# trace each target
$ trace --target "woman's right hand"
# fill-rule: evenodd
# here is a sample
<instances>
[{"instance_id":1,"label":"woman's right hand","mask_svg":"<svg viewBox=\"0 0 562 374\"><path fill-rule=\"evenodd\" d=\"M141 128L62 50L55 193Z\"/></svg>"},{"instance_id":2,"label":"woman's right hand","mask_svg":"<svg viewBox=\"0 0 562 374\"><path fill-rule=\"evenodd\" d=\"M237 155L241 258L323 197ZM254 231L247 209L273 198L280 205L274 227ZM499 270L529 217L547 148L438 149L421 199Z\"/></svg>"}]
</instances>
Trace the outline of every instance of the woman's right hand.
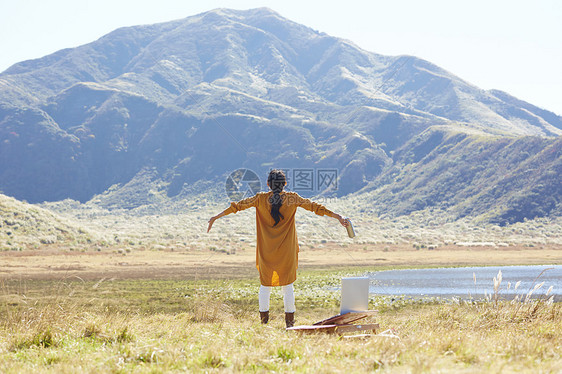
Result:
<instances>
[{"instance_id":1,"label":"woman's right hand","mask_svg":"<svg viewBox=\"0 0 562 374\"><path fill-rule=\"evenodd\" d=\"M211 217L208 222L208 226L207 233L210 231L214 222L218 217L216 216L212 217Z\"/></svg>"},{"instance_id":2,"label":"woman's right hand","mask_svg":"<svg viewBox=\"0 0 562 374\"><path fill-rule=\"evenodd\" d=\"M213 224L217 219L222 217L226 215L226 210L220 213L215 216L211 217L208 222L209 223L207 231L207 234L211 229Z\"/></svg>"}]
</instances>

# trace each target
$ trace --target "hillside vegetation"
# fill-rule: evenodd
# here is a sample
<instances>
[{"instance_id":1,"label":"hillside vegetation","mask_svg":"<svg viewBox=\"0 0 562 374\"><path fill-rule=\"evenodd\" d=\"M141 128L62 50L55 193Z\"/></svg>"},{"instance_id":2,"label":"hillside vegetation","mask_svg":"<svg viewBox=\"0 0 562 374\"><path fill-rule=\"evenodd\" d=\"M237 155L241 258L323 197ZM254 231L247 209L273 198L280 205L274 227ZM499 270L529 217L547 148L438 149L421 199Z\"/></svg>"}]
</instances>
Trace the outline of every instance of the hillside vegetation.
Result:
<instances>
[{"instance_id":1,"label":"hillside vegetation","mask_svg":"<svg viewBox=\"0 0 562 374\"><path fill-rule=\"evenodd\" d=\"M251 209L223 219L214 231L206 233L208 219L228 206L228 198L221 201L205 200L204 196L170 203L144 206L134 209L109 210L93 203L83 204L70 200L38 206L20 202L0 194L0 251L34 249L59 249L65 251L118 251L123 253L136 250L213 251L232 253L255 250L255 214ZM329 208L351 218L357 233L354 239L348 238L344 229L334 220L324 217L319 217L304 211L297 214L297 228L302 251L327 246L362 248L366 251L376 248L390 247L432 249L450 246L472 246L497 249L502 247L519 248L523 246L529 248L562 244L562 218L543 217L502 226L467 217L454 219L450 212L430 206L401 216L392 217L392 212L379 211L380 207L367 206L362 195L352 195L339 199L317 199Z\"/></svg>"},{"instance_id":2,"label":"hillside vegetation","mask_svg":"<svg viewBox=\"0 0 562 374\"><path fill-rule=\"evenodd\" d=\"M79 243L85 244L92 241L91 235L72 220L63 218L55 213L37 206L18 201L16 199L0 194L0 250L18 250L43 247L54 244L62 244L66 246Z\"/></svg>"},{"instance_id":3,"label":"hillside vegetation","mask_svg":"<svg viewBox=\"0 0 562 374\"><path fill-rule=\"evenodd\" d=\"M394 153L394 165L384 171L380 177L356 194L358 199L375 202L377 214L395 217L430 208L435 214L454 220L471 216L476 224L480 221L504 225L540 217L562 217L562 185L559 180L562 173L562 138L520 137L505 137L466 133L455 129L436 127L427 130Z\"/></svg>"}]
</instances>

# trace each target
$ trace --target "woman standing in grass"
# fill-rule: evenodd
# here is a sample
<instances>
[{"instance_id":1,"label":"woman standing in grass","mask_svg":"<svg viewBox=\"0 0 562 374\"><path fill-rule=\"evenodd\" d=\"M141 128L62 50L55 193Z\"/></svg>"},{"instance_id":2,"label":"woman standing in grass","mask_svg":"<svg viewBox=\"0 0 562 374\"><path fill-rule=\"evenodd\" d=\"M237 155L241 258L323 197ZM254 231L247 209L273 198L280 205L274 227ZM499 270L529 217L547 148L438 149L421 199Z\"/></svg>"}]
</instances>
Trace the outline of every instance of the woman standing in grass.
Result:
<instances>
[{"instance_id":1,"label":"woman standing in grass","mask_svg":"<svg viewBox=\"0 0 562 374\"><path fill-rule=\"evenodd\" d=\"M210 219L207 232L211 230L214 221L223 216L253 207L256 208L257 242L256 263L260 276L259 307L261 322L265 324L269 321L269 306L271 287L281 286L283 292L286 326L291 328L294 324L295 303L293 283L296 279L296 272L298 265L298 242L295 224L295 214L298 206L321 216L325 215L338 219L343 226L348 226L348 221L340 215L330 211L324 206L302 197L296 193L283 191L286 184L285 174L280 170L272 170L269 174L267 183L271 191L258 193L254 196L237 202L232 202L230 207Z\"/></svg>"}]
</instances>

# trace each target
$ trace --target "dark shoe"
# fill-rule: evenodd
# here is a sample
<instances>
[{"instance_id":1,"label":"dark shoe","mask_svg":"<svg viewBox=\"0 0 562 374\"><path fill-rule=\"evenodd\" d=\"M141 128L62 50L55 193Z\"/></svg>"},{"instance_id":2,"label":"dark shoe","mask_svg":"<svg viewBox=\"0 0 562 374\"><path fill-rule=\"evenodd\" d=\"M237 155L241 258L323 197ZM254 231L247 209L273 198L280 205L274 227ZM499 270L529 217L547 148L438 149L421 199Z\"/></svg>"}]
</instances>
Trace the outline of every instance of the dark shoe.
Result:
<instances>
[{"instance_id":1,"label":"dark shoe","mask_svg":"<svg viewBox=\"0 0 562 374\"><path fill-rule=\"evenodd\" d=\"M294 312L292 313L287 313L286 311L285 315L285 319L286 325L287 328L295 326L294 325Z\"/></svg>"},{"instance_id":2,"label":"dark shoe","mask_svg":"<svg viewBox=\"0 0 562 374\"><path fill-rule=\"evenodd\" d=\"M263 312L260 311L260 315L261 323L263 324L267 324L269 320L269 311Z\"/></svg>"}]
</instances>

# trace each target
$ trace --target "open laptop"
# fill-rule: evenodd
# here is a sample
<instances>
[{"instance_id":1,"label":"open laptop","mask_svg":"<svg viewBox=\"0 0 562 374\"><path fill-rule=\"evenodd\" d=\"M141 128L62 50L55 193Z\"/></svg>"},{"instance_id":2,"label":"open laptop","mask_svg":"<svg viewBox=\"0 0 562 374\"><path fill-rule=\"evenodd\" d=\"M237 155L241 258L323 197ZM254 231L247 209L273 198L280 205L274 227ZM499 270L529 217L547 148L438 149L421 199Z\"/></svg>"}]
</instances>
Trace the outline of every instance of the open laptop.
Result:
<instances>
[{"instance_id":1,"label":"open laptop","mask_svg":"<svg viewBox=\"0 0 562 374\"><path fill-rule=\"evenodd\" d=\"M350 312L362 312L368 310L369 290L369 277L344 277L342 280L340 314L344 314Z\"/></svg>"}]
</instances>

